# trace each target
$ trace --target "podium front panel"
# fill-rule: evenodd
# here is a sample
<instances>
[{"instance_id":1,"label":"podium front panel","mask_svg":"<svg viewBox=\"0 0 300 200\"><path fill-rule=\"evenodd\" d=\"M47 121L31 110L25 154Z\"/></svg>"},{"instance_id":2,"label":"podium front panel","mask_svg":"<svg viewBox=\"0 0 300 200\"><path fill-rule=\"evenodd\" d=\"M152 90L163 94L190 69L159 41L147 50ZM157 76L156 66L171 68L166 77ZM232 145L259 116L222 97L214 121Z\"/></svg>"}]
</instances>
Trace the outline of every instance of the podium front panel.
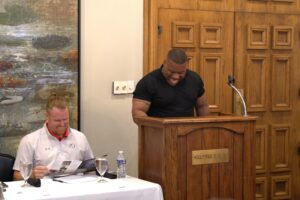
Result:
<instances>
[{"instance_id":1,"label":"podium front panel","mask_svg":"<svg viewBox=\"0 0 300 200\"><path fill-rule=\"evenodd\" d=\"M222 120L218 118L215 120L187 120L185 119L176 121L172 120L146 120L139 124L139 177L143 179L159 183L162 187L165 200L215 200L219 199L252 200L255 198L255 136L255 118L235 118Z\"/></svg>"}]
</instances>

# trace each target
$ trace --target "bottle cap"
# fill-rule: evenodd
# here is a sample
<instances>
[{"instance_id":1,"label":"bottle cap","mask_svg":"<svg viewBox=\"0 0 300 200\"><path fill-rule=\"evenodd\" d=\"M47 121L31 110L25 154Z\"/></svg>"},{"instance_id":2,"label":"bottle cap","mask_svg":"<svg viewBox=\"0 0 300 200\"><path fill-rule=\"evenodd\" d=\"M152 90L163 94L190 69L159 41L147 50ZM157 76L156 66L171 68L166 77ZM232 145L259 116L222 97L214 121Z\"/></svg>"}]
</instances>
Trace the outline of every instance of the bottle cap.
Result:
<instances>
[{"instance_id":1,"label":"bottle cap","mask_svg":"<svg viewBox=\"0 0 300 200\"><path fill-rule=\"evenodd\" d=\"M119 154L123 154L123 151L121 150L119 150Z\"/></svg>"}]
</instances>

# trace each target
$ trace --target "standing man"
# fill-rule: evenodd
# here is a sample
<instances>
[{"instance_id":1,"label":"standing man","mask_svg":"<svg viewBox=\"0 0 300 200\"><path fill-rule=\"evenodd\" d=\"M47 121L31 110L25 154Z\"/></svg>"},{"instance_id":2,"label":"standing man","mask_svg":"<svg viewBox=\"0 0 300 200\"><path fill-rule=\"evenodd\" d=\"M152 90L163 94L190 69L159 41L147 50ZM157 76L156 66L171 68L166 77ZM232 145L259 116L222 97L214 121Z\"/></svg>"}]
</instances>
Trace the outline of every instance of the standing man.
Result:
<instances>
[{"instance_id":1,"label":"standing man","mask_svg":"<svg viewBox=\"0 0 300 200\"><path fill-rule=\"evenodd\" d=\"M160 68L153 71L148 74L139 81L133 94L132 109L132 116L135 121L136 117L144 116L163 117L177 117L194 116L194 111L196 111L197 116L209 115L209 110L207 100L205 96L205 91L203 82L199 75L196 73L187 69L187 55L182 49L171 49L168 53L166 58L163 64Z\"/></svg>"},{"instance_id":2,"label":"standing man","mask_svg":"<svg viewBox=\"0 0 300 200\"><path fill-rule=\"evenodd\" d=\"M46 120L43 127L23 137L20 143L17 154L14 166L14 180L21 180L22 178L19 166L20 161L32 163L33 165L33 169L31 177L36 178L43 178L51 169L58 169L63 161L77 160L81 160L81 161L93 158L93 155L86 137L83 133L69 127L69 111L65 97L55 95L51 95L48 100L45 114Z\"/></svg>"}]
</instances>

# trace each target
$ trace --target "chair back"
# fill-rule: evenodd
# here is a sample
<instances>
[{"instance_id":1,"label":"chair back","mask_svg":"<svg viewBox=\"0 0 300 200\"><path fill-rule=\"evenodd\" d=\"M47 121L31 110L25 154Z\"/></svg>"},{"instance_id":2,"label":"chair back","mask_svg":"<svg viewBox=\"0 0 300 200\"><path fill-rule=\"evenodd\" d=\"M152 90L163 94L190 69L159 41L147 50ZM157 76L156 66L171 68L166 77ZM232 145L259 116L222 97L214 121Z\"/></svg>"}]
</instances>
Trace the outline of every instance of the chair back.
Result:
<instances>
[{"instance_id":1,"label":"chair back","mask_svg":"<svg viewBox=\"0 0 300 200\"><path fill-rule=\"evenodd\" d=\"M0 181L5 182L14 180L13 179L13 167L15 159L16 158L12 156L7 154L0 153Z\"/></svg>"}]
</instances>

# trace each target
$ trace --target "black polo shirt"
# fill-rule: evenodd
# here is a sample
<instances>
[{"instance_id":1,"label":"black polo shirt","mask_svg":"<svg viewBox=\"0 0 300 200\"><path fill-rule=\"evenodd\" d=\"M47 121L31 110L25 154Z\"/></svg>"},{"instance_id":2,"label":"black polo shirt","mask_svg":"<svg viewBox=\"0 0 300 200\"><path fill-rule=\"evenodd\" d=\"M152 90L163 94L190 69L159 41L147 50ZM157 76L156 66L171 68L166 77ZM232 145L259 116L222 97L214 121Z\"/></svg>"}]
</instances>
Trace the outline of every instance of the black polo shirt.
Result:
<instances>
[{"instance_id":1,"label":"black polo shirt","mask_svg":"<svg viewBox=\"0 0 300 200\"><path fill-rule=\"evenodd\" d=\"M177 117L194 116L194 109L196 105L197 98L202 96L205 91L203 82L199 75L193 71L187 70L186 76L179 83L174 86L169 85L162 73L162 67L155 70L145 76L137 83L136 88L133 94L133 98L144 100L151 102L150 108L147 112L148 116L159 117Z\"/></svg>"}]
</instances>

